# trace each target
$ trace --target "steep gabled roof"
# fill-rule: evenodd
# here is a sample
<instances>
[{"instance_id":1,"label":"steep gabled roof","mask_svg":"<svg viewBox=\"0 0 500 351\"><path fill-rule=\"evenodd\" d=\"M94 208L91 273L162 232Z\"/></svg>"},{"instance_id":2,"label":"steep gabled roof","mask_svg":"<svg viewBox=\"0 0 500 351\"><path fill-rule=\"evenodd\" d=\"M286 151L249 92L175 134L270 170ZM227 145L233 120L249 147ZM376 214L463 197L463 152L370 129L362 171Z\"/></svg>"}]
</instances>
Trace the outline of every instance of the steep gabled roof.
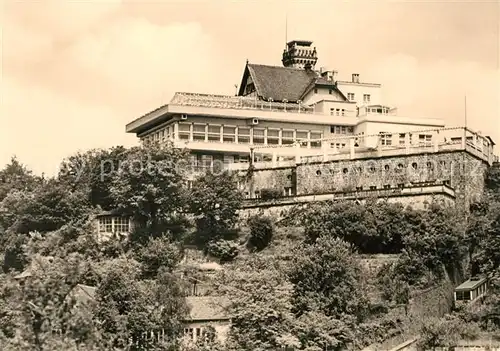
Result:
<instances>
[{"instance_id":1,"label":"steep gabled roof","mask_svg":"<svg viewBox=\"0 0 500 351\"><path fill-rule=\"evenodd\" d=\"M338 89L337 84L335 84L335 82L326 79L322 77L319 77L315 79L311 81L311 82L302 94L300 99L303 99L313 88L321 86L322 87L328 87L333 90L337 92L339 96L343 99L343 101L349 102L349 101L345 95Z\"/></svg>"},{"instance_id":2,"label":"steep gabled roof","mask_svg":"<svg viewBox=\"0 0 500 351\"><path fill-rule=\"evenodd\" d=\"M190 308L189 321L227 320L231 319L230 318L227 313L226 310L229 305L229 301L227 298L216 296L191 296L186 298L187 303Z\"/></svg>"},{"instance_id":3,"label":"steep gabled roof","mask_svg":"<svg viewBox=\"0 0 500 351\"><path fill-rule=\"evenodd\" d=\"M253 64L247 64L243 76L240 86L239 95L243 95L248 77L251 76L258 96L265 100L271 98L275 101L281 101L286 100L289 102L295 102L299 100L305 91L314 80L318 77L316 71L294 68Z\"/></svg>"}]
</instances>

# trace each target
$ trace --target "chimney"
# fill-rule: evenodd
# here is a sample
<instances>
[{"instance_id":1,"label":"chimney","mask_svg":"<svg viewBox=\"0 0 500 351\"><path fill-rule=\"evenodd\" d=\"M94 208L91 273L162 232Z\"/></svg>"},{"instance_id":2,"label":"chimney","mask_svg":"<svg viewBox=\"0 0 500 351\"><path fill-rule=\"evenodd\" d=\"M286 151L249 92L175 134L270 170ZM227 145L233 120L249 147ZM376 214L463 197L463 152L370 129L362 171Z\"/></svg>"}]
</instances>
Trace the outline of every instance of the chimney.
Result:
<instances>
[{"instance_id":1,"label":"chimney","mask_svg":"<svg viewBox=\"0 0 500 351\"><path fill-rule=\"evenodd\" d=\"M352 76L352 82L355 83L359 83L359 74L355 73L353 73Z\"/></svg>"}]
</instances>

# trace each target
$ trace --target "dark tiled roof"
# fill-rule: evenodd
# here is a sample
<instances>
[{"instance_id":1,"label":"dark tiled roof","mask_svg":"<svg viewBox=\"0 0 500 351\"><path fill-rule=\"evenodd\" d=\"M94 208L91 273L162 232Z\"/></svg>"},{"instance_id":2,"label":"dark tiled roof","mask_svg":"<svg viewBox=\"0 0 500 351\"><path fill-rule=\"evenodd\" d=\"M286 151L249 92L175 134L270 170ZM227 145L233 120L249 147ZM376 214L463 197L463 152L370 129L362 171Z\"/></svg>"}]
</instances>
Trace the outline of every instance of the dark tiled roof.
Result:
<instances>
[{"instance_id":1,"label":"dark tiled roof","mask_svg":"<svg viewBox=\"0 0 500 351\"><path fill-rule=\"evenodd\" d=\"M282 67L253 64L248 64L243 79L243 84L245 83L247 74L247 69L254 83L258 95L265 100L271 98L275 101L282 101L286 99L290 102L295 102L300 99L304 92L317 77L317 73L313 71L308 71L304 69ZM240 89L244 89L243 85Z\"/></svg>"},{"instance_id":2,"label":"dark tiled roof","mask_svg":"<svg viewBox=\"0 0 500 351\"><path fill-rule=\"evenodd\" d=\"M211 296L191 296L186 298L186 301L191 310L190 311L190 320L194 321L221 320L229 320L228 314L226 313L226 309L229 305L229 300L223 297Z\"/></svg>"}]
</instances>

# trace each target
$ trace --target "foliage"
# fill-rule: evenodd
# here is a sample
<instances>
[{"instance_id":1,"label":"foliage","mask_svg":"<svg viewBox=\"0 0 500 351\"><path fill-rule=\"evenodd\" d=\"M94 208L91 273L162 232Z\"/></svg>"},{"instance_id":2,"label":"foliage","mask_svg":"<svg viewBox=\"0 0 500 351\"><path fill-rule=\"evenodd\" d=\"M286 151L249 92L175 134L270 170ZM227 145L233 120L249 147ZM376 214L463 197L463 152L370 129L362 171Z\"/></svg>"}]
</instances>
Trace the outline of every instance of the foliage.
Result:
<instances>
[{"instance_id":1,"label":"foliage","mask_svg":"<svg viewBox=\"0 0 500 351\"><path fill-rule=\"evenodd\" d=\"M128 152L122 145L108 149L95 149L82 153L77 153L64 160L61 164L60 171L57 178L69 189L83 193L90 203L94 206L99 206L105 210L111 210L116 209L117 205L111 195L110 185L112 184L112 179L116 177L120 168L120 164L126 159Z\"/></svg>"},{"instance_id":2,"label":"foliage","mask_svg":"<svg viewBox=\"0 0 500 351\"><path fill-rule=\"evenodd\" d=\"M3 272L7 273L12 270L18 271L22 271L25 267L27 263L27 258L24 251L24 245L27 240L26 236L13 233L8 233L8 238L6 239L3 264Z\"/></svg>"},{"instance_id":3,"label":"foliage","mask_svg":"<svg viewBox=\"0 0 500 351\"><path fill-rule=\"evenodd\" d=\"M238 190L236 177L228 172L224 172L218 175L209 172L194 181L190 194L190 212L196 217L196 226L198 233L198 240L203 243L216 239L222 238L230 230L234 227L238 218L237 211L241 205L242 197L241 192Z\"/></svg>"},{"instance_id":4,"label":"foliage","mask_svg":"<svg viewBox=\"0 0 500 351\"><path fill-rule=\"evenodd\" d=\"M107 342L102 336L88 311L75 308L76 304L74 297L71 293L77 284L81 262L77 255L64 260L56 258L51 261L44 261L37 257L33 259L39 260L39 269L29 277L25 278L21 285L10 276L4 277L0 300L7 302L1 305L0 315L9 316L8 323L2 323L0 330L0 342L5 350L40 350L71 349L77 346L83 350L107 350Z\"/></svg>"},{"instance_id":5,"label":"foliage","mask_svg":"<svg viewBox=\"0 0 500 351\"><path fill-rule=\"evenodd\" d=\"M129 149L125 159L121 164L120 168L116 176L112 178L110 188L110 196L117 205L117 210L132 214L139 227L144 228L148 235L157 236L163 235L169 223L176 218L178 214L183 212L185 205L183 186L185 159L184 151L161 145L156 144L148 148L136 147Z\"/></svg>"},{"instance_id":6,"label":"foliage","mask_svg":"<svg viewBox=\"0 0 500 351\"><path fill-rule=\"evenodd\" d=\"M321 236L313 243L298 248L294 254L295 260L289 275L290 281L295 286L292 300L296 314L300 315L308 311L320 311L326 315L336 318L341 318L346 315L351 315L359 320L363 319L367 302L360 281L360 268L352 254L352 249L350 245L342 240L326 236Z\"/></svg>"},{"instance_id":7,"label":"foliage","mask_svg":"<svg viewBox=\"0 0 500 351\"><path fill-rule=\"evenodd\" d=\"M206 248L207 253L215 257L220 259L221 262L226 262L231 261L238 256L239 250L238 245L235 241L221 239L220 240L214 241L207 243Z\"/></svg>"},{"instance_id":8,"label":"foliage","mask_svg":"<svg viewBox=\"0 0 500 351\"><path fill-rule=\"evenodd\" d=\"M290 296L292 288L278 260L258 254L234 262L233 269L219 275L215 280L219 294L226 296L230 299L231 304L228 312L233 316L231 328L229 335L228 350L267 350L283 346L298 345L298 339L291 334L294 316L291 312Z\"/></svg>"},{"instance_id":9,"label":"foliage","mask_svg":"<svg viewBox=\"0 0 500 351\"><path fill-rule=\"evenodd\" d=\"M249 243L258 250L261 250L267 247L271 241L273 237L274 231L273 220L269 217L256 216L252 216L248 219L247 224L250 229L250 234Z\"/></svg>"},{"instance_id":10,"label":"foliage","mask_svg":"<svg viewBox=\"0 0 500 351\"><path fill-rule=\"evenodd\" d=\"M114 347L125 347L128 343L130 337L134 340L142 340L141 337L144 332L156 332L164 329L169 340L174 343L178 338L182 329L181 321L188 312L185 299L182 295L182 290L175 277L162 268L159 272L156 280L142 281L138 279L140 274L139 263L129 260L117 260L107 273L96 291L96 316L102 325L104 335L112 341ZM148 342L155 343L155 339Z\"/></svg>"},{"instance_id":11,"label":"foliage","mask_svg":"<svg viewBox=\"0 0 500 351\"><path fill-rule=\"evenodd\" d=\"M172 271L175 266L179 263L182 257L182 253L179 247L175 244L167 237L160 237L158 238L150 238L146 245L138 249L137 260L141 263L143 275L148 278L154 278L157 274L160 268L164 268L168 271Z\"/></svg>"},{"instance_id":12,"label":"foliage","mask_svg":"<svg viewBox=\"0 0 500 351\"><path fill-rule=\"evenodd\" d=\"M0 222L2 226L16 232L26 234L32 231L46 232L55 230L70 222L82 220L88 216L90 209L89 204L81 194L77 192L72 192L67 189L60 183L55 180L51 179L38 187L29 193L16 191L10 192L0 204Z\"/></svg>"},{"instance_id":13,"label":"foliage","mask_svg":"<svg viewBox=\"0 0 500 351\"><path fill-rule=\"evenodd\" d=\"M261 190L261 199L264 200L272 200L277 199L283 196L282 192L280 190L272 188L265 188Z\"/></svg>"},{"instance_id":14,"label":"foliage","mask_svg":"<svg viewBox=\"0 0 500 351\"><path fill-rule=\"evenodd\" d=\"M10 163L5 166L0 172L0 202L12 191L31 192L42 182L43 178L37 177L24 165L18 161L16 157L12 157Z\"/></svg>"}]
</instances>

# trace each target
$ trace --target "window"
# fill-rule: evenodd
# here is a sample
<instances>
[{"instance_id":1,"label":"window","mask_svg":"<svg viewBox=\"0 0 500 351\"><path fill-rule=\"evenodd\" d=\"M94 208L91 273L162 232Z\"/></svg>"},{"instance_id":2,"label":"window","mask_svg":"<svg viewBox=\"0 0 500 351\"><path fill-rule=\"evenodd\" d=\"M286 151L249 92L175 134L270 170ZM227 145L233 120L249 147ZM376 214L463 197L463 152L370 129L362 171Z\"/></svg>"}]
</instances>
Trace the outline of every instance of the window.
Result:
<instances>
[{"instance_id":1,"label":"window","mask_svg":"<svg viewBox=\"0 0 500 351\"><path fill-rule=\"evenodd\" d=\"M308 137L308 132L304 131L297 131L296 134L296 139L300 141L301 140L306 140Z\"/></svg>"},{"instance_id":2,"label":"window","mask_svg":"<svg viewBox=\"0 0 500 351\"><path fill-rule=\"evenodd\" d=\"M400 135L399 133L399 145L405 145L406 141L406 136L405 138L406 134L405 133L401 133Z\"/></svg>"},{"instance_id":3,"label":"window","mask_svg":"<svg viewBox=\"0 0 500 351\"><path fill-rule=\"evenodd\" d=\"M209 125L208 128L208 139L209 141L220 142L221 128L221 126L217 125Z\"/></svg>"},{"instance_id":4,"label":"window","mask_svg":"<svg viewBox=\"0 0 500 351\"><path fill-rule=\"evenodd\" d=\"M317 94L318 93L318 89L314 89L314 93Z\"/></svg>"},{"instance_id":5,"label":"window","mask_svg":"<svg viewBox=\"0 0 500 351\"><path fill-rule=\"evenodd\" d=\"M289 145L294 143L293 136L294 132L291 130L283 130L282 133L282 145Z\"/></svg>"},{"instance_id":6,"label":"window","mask_svg":"<svg viewBox=\"0 0 500 351\"><path fill-rule=\"evenodd\" d=\"M422 144L427 144L431 142L432 140L432 135L419 134L419 143Z\"/></svg>"},{"instance_id":7,"label":"window","mask_svg":"<svg viewBox=\"0 0 500 351\"><path fill-rule=\"evenodd\" d=\"M390 134L386 134L383 132L381 132L380 141L381 139L381 145L386 146L391 146L392 144L392 135Z\"/></svg>"},{"instance_id":8,"label":"window","mask_svg":"<svg viewBox=\"0 0 500 351\"><path fill-rule=\"evenodd\" d=\"M333 92L333 90L331 89L329 89L329 94L332 94Z\"/></svg>"},{"instance_id":9,"label":"window","mask_svg":"<svg viewBox=\"0 0 500 351\"><path fill-rule=\"evenodd\" d=\"M110 217L101 217L103 218L99 218L99 232L106 233L111 233L113 232L112 225L112 218Z\"/></svg>"},{"instance_id":10,"label":"window","mask_svg":"<svg viewBox=\"0 0 500 351\"><path fill-rule=\"evenodd\" d=\"M375 186L370 186L370 190L375 190L378 188Z\"/></svg>"},{"instance_id":11,"label":"window","mask_svg":"<svg viewBox=\"0 0 500 351\"><path fill-rule=\"evenodd\" d=\"M337 116L340 116L340 109L337 108L335 112L336 117Z\"/></svg>"},{"instance_id":12,"label":"window","mask_svg":"<svg viewBox=\"0 0 500 351\"><path fill-rule=\"evenodd\" d=\"M345 109L341 109L341 116L345 116Z\"/></svg>"},{"instance_id":13,"label":"window","mask_svg":"<svg viewBox=\"0 0 500 351\"><path fill-rule=\"evenodd\" d=\"M213 159L212 155L201 155L201 167L206 168L211 168L212 166Z\"/></svg>"},{"instance_id":14,"label":"window","mask_svg":"<svg viewBox=\"0 0 500 351\"><path fill-rule=\"evenodd\" d=\"M363 97L363 101L366 102L370 102L370 94L364 94Z\"/></svg>"},{"instance_id":15,"label":"window","mask_svg":"<svg viewBox=\"0 0 500 351\"><path fill-rule=\"evenodd\" d=\"M260 129L254 128L253 133L253 144L257 144L262 145L264 144L264 129Z\"/></svg>"},{"instance_id":16,"label":"window","mask_svg":"<svg viewBox=\"0 0 500 351\"><path fill-rule=\"evenodd\" d=\"M321 142L322 134L317 132L311 132L310 135L311 142L310 143L312 148L317 148L321 147Z\"/></svg>"},{"instance_id":17,"label":"window","mask_svg":"<svg viewBox=\"0 0 500 351\"><path fill-rule=\"evenodd\" d=\"M330 115L334 115L335 109L334 108L330 108Z\"/></svg>"},{"instance_id":18,"label":"window","mask_svg":"<svg viewBox=\"0 0 500 351\"><path fill-rule=\"evenodd\" d=\"M179 123L178 127L179 133L179 139L184 140L189 140L190 138L190 124L184 123Z\"/></svg>"},{"instance_id":19,"label":"window","mask_svg":"<svg viewBox=\"0 0 500 351\"><path fill-rule=\"evenodd\" d=\"M363 189L363 187L362 186L358 186L357 188L356 186L356 191L362 191Z\"/></svg>"},{"instance_id":20,"label":"window","mask_svg":"<svg viewBox=\"0 0 500 351\"><path fill-rule=\"evenodd\" d=\"M228 164L233 164L235 160L235 157L232 155L224 155L224 160L223 158L224 166L230 165Z\"/></svg>"},{"instance_id":21,"label":"window","mask_svg":"<svg viewBox=\"0 0 500 351\"><path fill-rule=\"evenodd\" d=\"M99 217L99 233L128 233L130 230L130 225L128 217L117 216L113 217L108 216L104 217Z\"/></svg>"},{"instance_id":22,"label":"window","mask_svg":"<svg viewBox=\"0 0 500 351\"><path fill-rule=\"evenodd\" d=\"M197 167L198 165L198 160L197 155L189 155L189 163L191 166L192 167Z\"/></svg>"},{"instance_id":23,"label":"window","mask_svg":"<svg viewBox=\"0 0 500 351\"><path fill-rule=\"evenodd\" d=\"M255 87L253 83L249 83L246 88L246 94L249 94L255 91Z\"/></svg>"},{"instance_id":24,"label":"window","mask_svg":"<svg viewBox=\"0 0 500 351\"><path fill-rule=\"evenodd\" d=\"M341 134L347 134L347 128L345 126L341 126Z\"/></svg>"},{"instance_id":25,"label":"window","mask_svg":"<svg viewBox=\"0 0 500 351\"><path fill-rule=\"evenodd\" d=\"M386 184L385 186L384 184L384 189L390 189L391 187L391 185Z\"/></svg>"},{"instance_id":26,"label":"window","mask_svg":"<svg viewBox=\"0 0 500 351\"><path fill-rule=\"evenodd\" d=\"M267 143L270 145L278 145L279 143L279 130L277 129L268 129L267 134Z\"/></svg>"},{"instance_id":27,"label":"window","mask_svg":"<svg viewBox=\"0 0 500 351\"><path fill-rule=\"evenodd\" d=\"M418 167L417 163L413 162L415 163L412 163L412 167L413 169L417 169Z\"/></svg>"},{"instance_id":28,"label":"window","mask_svg":"<svg viewBox=\"0 0 500 351\"><path fill-rule=\"evenodd\" d=\"M317 176L320 176L322 174L321 171L322 170L317 170L316 173Z\"/></svg>"},{"instance_id":29,"label":"window","mask_svg":"<svg viewBox=\"0 0 500 351\"><path fill-rule=\"evenodd\" d=\"M223 126L223 142L235 143L235 136L236 128L231 126Z\"/></svg>"},{"instance_id":30,"label":"window","mask_svg":"<svg viewBox=\"0 0 500 351\"><path fill-rule=\"evenodd\" d=\"M205 134L206 129L206 125L204 124L194 124L193 127L193 140L196 141L205 141L205 137L206 133Z\"/></svg>"},{"instance_id":31,"label":"window","mask_svg":"<svg viewBox=\"0 0 500 351\"><path fill-rule=\"evenodd\" d=\"M404 187L404 183L400 183L399 185L398 183L398 188L401 189L405 188Z\"/></svg>"},{"instance_id":32,"label":"window","mask_svg":"<svg viewBox=\"0 0 500 351\"><path fill-rule=\"evenodd\" d=\"M333 134L335 134L335 129L336 131L335 126L331 126L330 128L330 132Z\"/></svg>"},{"instance_id":33,"label":"window","mask_svg":"<svg viewBox=\"0 0 500 351\"><path fill-rule=\"evenodd\" d=\"M238 143L247 144L251 143L250 142L250 128L246 127L238 127Z\"/></svg>"},{"instance_id":34,"label":"window","mask_svg":"<svg viewBox=\"0 0 500 351\"><path fill-rule=\"evenodd\" d=\"M348 100L353 101L355 98L355 94L353 93L348 93L347 96Z\"/></svg>"},{"instance_id":35,"label":"window","mask_svg":"<svg viewBox=\"0 0 500 351\"><path fill-rule=\"evenodd\" d=\"M354 127L348 127L348 133L353 134L354 132Z\"/></svg>"}]
</instances>

